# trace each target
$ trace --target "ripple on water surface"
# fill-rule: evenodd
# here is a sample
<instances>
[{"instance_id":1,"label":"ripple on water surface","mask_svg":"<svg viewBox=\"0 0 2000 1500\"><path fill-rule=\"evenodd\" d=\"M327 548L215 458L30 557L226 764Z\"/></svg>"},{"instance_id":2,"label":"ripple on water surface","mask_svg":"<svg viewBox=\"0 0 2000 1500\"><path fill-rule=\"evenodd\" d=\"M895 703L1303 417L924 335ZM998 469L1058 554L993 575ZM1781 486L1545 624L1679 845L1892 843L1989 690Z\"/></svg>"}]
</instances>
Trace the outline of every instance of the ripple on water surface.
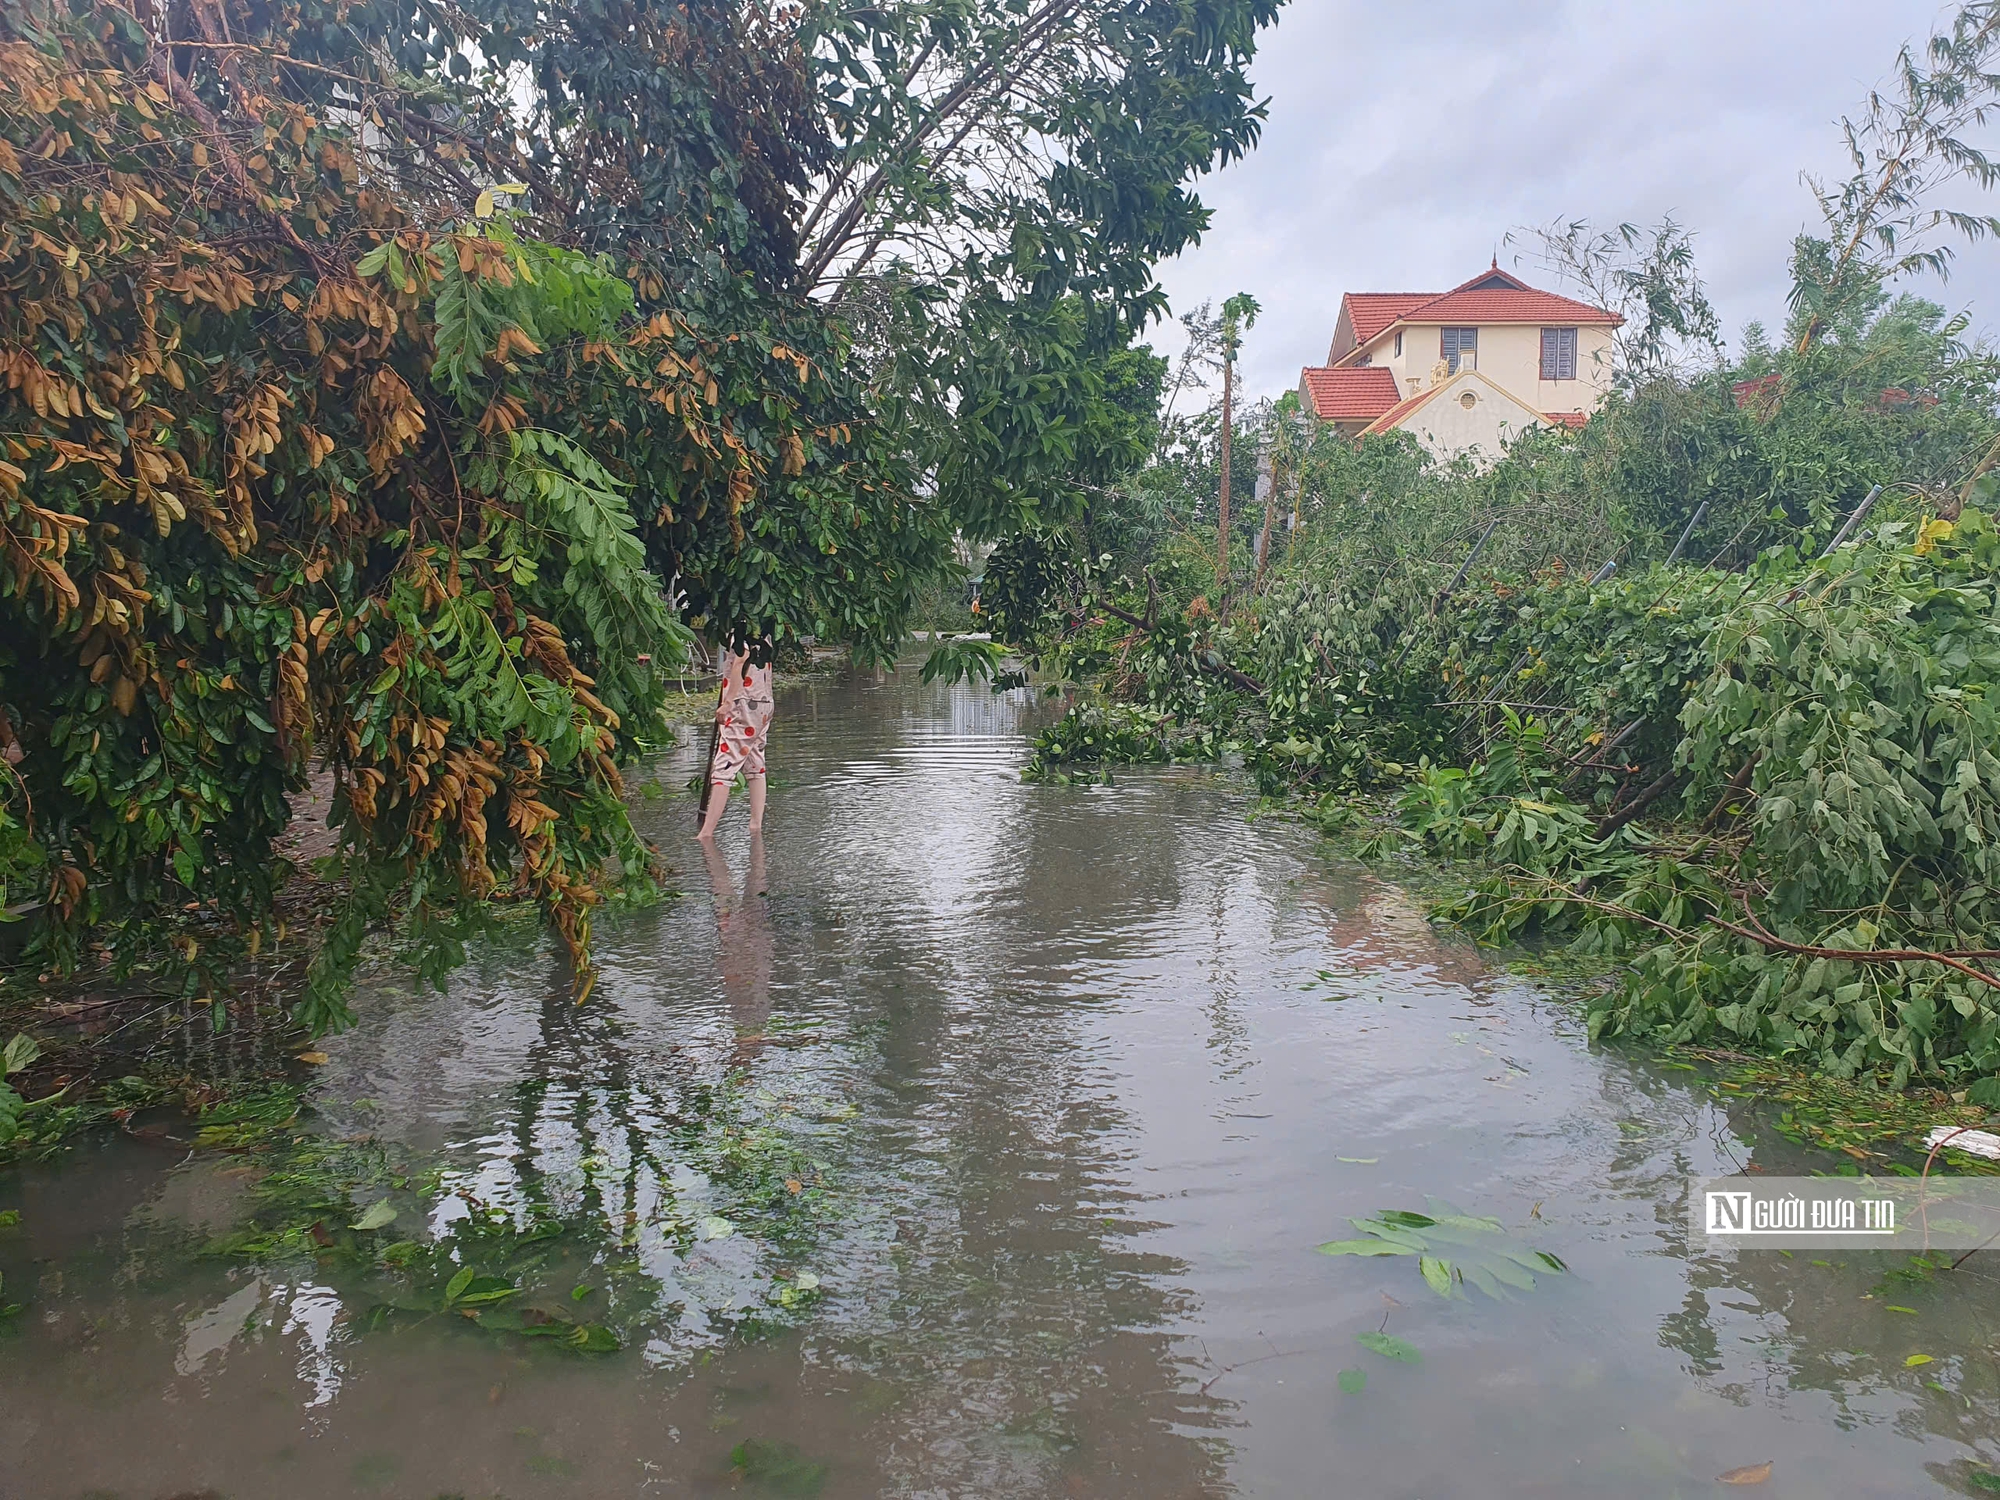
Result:
<instances>
[{"instance_id":1,"label":"ripple on water surface","mask_svg":"<svg viewBox=\"0 0 2000 1500\"><path fill-rule=\"evenodd\" d=\"M1680 1212L1686 1174L1802 1161L1746 1104L1721 1107L1688 1076L1589 1048L1574 1015L1432 930L1404 891L1321 857L1298 825L1245 818L1242 794L1200 768L1132 769L1095 788L1025 785L1027 695L921 687L912 672L789 689L773 733L770 832L753 850L734 817L712 862L688 838L693 740L661 759L640 812L685 898L599 922L603 981L580 1011L551 952L530 935L485 946L440 997L385 971L360 996L361 1025L327 1044L312 1127L278 1154L234 1156L111 1140L0 1182L21 1226L0 1232L0 1405L0 1494L67 1496L814 1494L830 1496L1661 1496L1713 1494L1716 1475L1772 1461L1764 1496L1979 1493L2000 1410L1987 1326L1995 1288L1980 1266L1878 1292L1886 1267L1863 1257L1687 1257ZM1317 1256L1357 1216L1430 1204L1499 1220L1502 1244L1547 1249L1568 1266L1507 1301L1434 1295L1410 1259ZM620 1348L571 1349L586 1327Z\"/></svg>"}]
</instances>

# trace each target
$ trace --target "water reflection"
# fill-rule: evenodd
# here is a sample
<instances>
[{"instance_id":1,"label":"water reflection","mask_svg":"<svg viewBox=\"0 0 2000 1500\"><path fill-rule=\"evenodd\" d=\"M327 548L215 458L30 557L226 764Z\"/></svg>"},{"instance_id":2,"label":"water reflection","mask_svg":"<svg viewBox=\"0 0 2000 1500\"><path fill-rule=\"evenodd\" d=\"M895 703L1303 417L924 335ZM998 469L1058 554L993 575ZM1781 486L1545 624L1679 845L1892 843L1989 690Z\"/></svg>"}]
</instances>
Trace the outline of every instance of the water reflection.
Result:
<instances>
[{"instance_id":1,"label":"water reflection","mask_svg":"<svg viewBox=\"0 0 2000 1500\"><path fill-rule=\"evenodd\" d=\"M750 833L748 866L740 894L735 888L724 854L710 841L701 848L712 891L718 936L717 963L725 998L736 1027L737 1041L732 1060L739 1066L749 1063L765 1045L764 1026L770 1015L772 975L775 945L770 920L764 841L761 831Z\"/></svg>"},{"instance_id":2,"label":"water reflection","mask_svg":"<svg viewBox=\"0 0 2000 1500\"><path fill-rule=\"evenodd\" d=\"M198 1254L284 1184L270 1163L118 1142L0 1184L23 1227L0 1237L0 1286L26 1310L0 1342L0 1494L656 1494L728 1488L834 1496L1695 1495L1726 1469L1774 1458L1766 1496L1964 1489L1999 1417L1984 1270L1871 1295L1885 1268L1755 1256L1688 1259L1679 1199L1685 1175L1798 1162L1750 1110L1720 1108L1686 1076L1588 1048L1576 1016L1430 930L1410 896L1363 871L1328 867L1303 828L1244 816L1240 794L1198 768L1157 768L1084 789L1022 785L1029 695L924 688L906 673L789 688L773 730L771 830L757 842L732 829L705 859L676 792L639 807L686 897L599 923L603 980L580 1011L552 954L531 933L485 949L442 997L382 974L319 1079L319 1123L345 1173L329 1239L386 1196L404 1233L521 1287L507 1306L617 1330L623 1350L590 1358L464 1317L431 1281L345 1261L308 1236L284 1254ZM1357 1215L1438 1198L1493 1217L1573 1267L1513 1303L1439 1300L1407 1260L1332 1260L1312 1253ZM1384 1326L1423 1355L1403 1365L1356 1344ZM687 781L691 743L657 767L662 789Z\"/></svg>"}]
</instances>

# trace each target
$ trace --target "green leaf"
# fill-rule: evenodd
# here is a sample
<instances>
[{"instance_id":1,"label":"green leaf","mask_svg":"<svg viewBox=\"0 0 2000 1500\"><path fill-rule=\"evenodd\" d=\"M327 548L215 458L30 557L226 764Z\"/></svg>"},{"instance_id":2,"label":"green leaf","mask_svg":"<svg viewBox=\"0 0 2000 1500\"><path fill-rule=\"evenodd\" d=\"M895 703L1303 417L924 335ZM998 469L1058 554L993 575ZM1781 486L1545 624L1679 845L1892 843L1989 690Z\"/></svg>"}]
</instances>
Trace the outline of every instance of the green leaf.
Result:
<instances>
[{"instance_id":1,"label":"green leaf","mask_svg":"<svg viewBox=\"0 0 2000 1500\"><path fill-rule=\"evenodd\" d=\"M1342 1369L1337 1376L1338 1387L1344 1394L1353 1395L1362 1393L1366 1386L1366 1372L1360 1369Z\"/></svg>"},{"instance_id":2,"label":"green leaf","mask_svg":"<svg viewBox=\"0 0 2000 1500\"><path fill-rule=\"evenodd\" d=\"M522 1289L504 1278L492 1276L475 1276L461 1291L456 1300L459 1305L487 1305L499 1302L520 1294Z\"/></svg>"},{"instance_id":3,"label":"green leaf","mask_svg":"<svg viewBox=\"0 0 2000 1500\"><path fill-rule=\"evenodd\" d=\"M1384 1223L1400 1228L1427 1228L1435 1225L1440 1221L1421 1213L1404 1210L1384 1210L1376 1216Z\"/></svg>"},{"instance_id":4,"label":"green leaf","mask_svg":"<svg viewBox=\"0 0 2000 1500\"><path fill-rule=\"evenodd\" d=\"M453 1305L474 1280L476 1273L471 1267L465 1267L456 1272L447 1283L444 1295L445 1306Z\"/></svg>"},{"instance_id":5,"label":"green leaf","mask_svg":"<svg viewBox=\"0 0 2000 1500\"><path fill-rule=\"evenodd\" d=\"M1453 1295L1455 1290L1450 1262L1428 1255L1422 1255L1419 1262L1421 1272L1426 1282L1438 1295L1449 1298Z\"/></svg>"},{"instance_id":6,"label":"green leaf","mask_svg":"<svg viewBox=\"0 0 2000 1500\"><path fill-rule=\"evenodd\" d=\"M388 1198L383 1198L372 1205L349 1227L354 1230L364 1232L379 1230L393 1223L397 1216L397 1210Z\"/></svg>"},{"instance_id":7,"label":"green leaf","mask_svg":"<svg viewBox=\"0 0 2000 1500\"><path fill-rule=\"evenodd\" d=\"M10 1075L29 1067L41 1054L40 1046L25 1033L17 1033L6 1043L4 1051L0 1051L0 1074Z\"/></svg>"},{"instance_id":8,"label":"green leaf","mask_svg":"<svg viewBox=\"0 0 2000 1500\"><path fill-rule=\"evenodd\" d=\"M614 1353L622 1347L621 1340L610 1330L598 1324L584 1324L579 1326L563 1340L571 1348L588 1353Z\"/></svg>"},{"instance_id":9,"label":"green leaf","mask_svg":"<svg viewBox=\"0 0 2000 1500\"><path fill-rule=\"evenodd\" d=\"M1356 1341L1365 1348L1386 1358L1413 1365L1421 1363L1422 1355L1414 1346L1398 1337L1381 1332L1371 1330L1356 1335Z\"/></svg>"},{"instance_id":10,"label":"green leaf","mask_svg":"<svg viewBox=\"0 0 2000 1500\"><path fill-rule=\"evenodd\" d=\"M1383 1256L1421 1254L1416 1246L1396 1243L1379 1239L1353 1239L1326 1242L1315 1247L1318 1253L1331 1256L1347 1255L1364 1256Z\"/></svg>"}]
</instances>

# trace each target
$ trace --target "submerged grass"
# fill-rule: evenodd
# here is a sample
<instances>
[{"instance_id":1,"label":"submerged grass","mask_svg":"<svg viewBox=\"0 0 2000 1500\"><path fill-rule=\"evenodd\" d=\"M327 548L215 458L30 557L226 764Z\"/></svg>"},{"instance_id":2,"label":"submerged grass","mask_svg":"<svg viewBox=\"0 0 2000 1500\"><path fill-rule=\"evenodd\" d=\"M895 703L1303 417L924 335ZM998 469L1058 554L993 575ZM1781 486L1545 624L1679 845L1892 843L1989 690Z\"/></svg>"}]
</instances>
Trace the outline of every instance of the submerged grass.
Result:
<instances>
[{"instance_id":1,"label":"submerged grass","mask_svg":"<svg viewBox=\"0 0 2000 1500\"><path fill-rule=\"evenodd\" d=\"M333 1138L314 1129L298 1088L283 1085L231 1101L201 1116L196 1149L237 1153L254 1178L251 1209L241 1226L206 1245L204 1254L256 1269L335 1278L356 1299L358 1328L377 1330L450 1320L454 1325L497 1337L540 1340L577 1354L611 1353L655 1326L698 1287L680 1277L669 1298L667 1282L702 1246L740 1237L750 1246L758 1288L748 1297L740 1275L707 1300L704 1315L751 1335L809 1312L821 1296L819 1277L795 1268L815 1244L832 1205L827 1165L812 1159L800 1141L754 1116L733 1079L712 1090L699 1113L679 1119L647 1151L701 1175L706 1192L699 1201L661 1194L644 1210L637 1161L620 1170L590 1156L575 1165L584 1191L523 1164L512 1192L480 1194L462 1163L424 1158L373 1137ZM651 1170L647 1188L656 1193L667 1174Z\"/></svg>"}]
</instances>

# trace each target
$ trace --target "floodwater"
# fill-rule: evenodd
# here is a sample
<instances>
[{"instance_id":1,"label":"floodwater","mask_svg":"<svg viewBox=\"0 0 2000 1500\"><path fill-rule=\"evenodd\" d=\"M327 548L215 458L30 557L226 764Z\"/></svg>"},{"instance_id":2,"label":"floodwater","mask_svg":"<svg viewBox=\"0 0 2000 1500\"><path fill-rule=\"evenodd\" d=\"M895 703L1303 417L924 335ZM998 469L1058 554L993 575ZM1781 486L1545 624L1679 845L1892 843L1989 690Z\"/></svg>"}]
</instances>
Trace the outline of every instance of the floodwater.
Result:
<instances>
[{"instance_id":1,"label":"floodwater","mask_svg":"<svg viewBox=\"0 0 2000 1500\"><path fill-rule=\"evenodd\" d=\"M1241 790L1192 768L1133 769L1096 788L1025 785L1027 695L920 686L909 671L788 689L774 731L770 830L753 849L733 811L714 866L688 837L691 746L663 759L641 818L675 867L684 900L599 920L603 982L580 1010L545 946L489 944L439 998L386 968L360 995L361 1026L327 1043L310 1128L402 1164L355 1187L336 1220L387 1195L402 1238L501 1259L523 1306L602 1322L622 1347L595 1355L512 1334L303 1240L217 1250L282 1177L225 1152L116 1137L0 1180L1 1274L0 1476L5 1497L637 1496L1402 1497L1904 1496L1972 1492L2000 1453L2000 1391L1990 1353L1999 1282L1980 1267L1889 1286L1871 1256L1688 1255L1681 1206L1687 1174L1825 1166L1679 1072L1588 1045L1575 1013L1427 926L1409 895L1323 855L1308 828L1247 815ZM1438 1203L1500 1220L1510 1243L1550 1251L1569 1267L1504 1301L1433 1294L1410 1259L1319 1256L1359 1216ZM1756 1488L1716 1487L1717 1475L1770 1461ZM1383 1331L1419 1359L1390 1359L1356 1341Z\"/></svg>"}]
</instances>

